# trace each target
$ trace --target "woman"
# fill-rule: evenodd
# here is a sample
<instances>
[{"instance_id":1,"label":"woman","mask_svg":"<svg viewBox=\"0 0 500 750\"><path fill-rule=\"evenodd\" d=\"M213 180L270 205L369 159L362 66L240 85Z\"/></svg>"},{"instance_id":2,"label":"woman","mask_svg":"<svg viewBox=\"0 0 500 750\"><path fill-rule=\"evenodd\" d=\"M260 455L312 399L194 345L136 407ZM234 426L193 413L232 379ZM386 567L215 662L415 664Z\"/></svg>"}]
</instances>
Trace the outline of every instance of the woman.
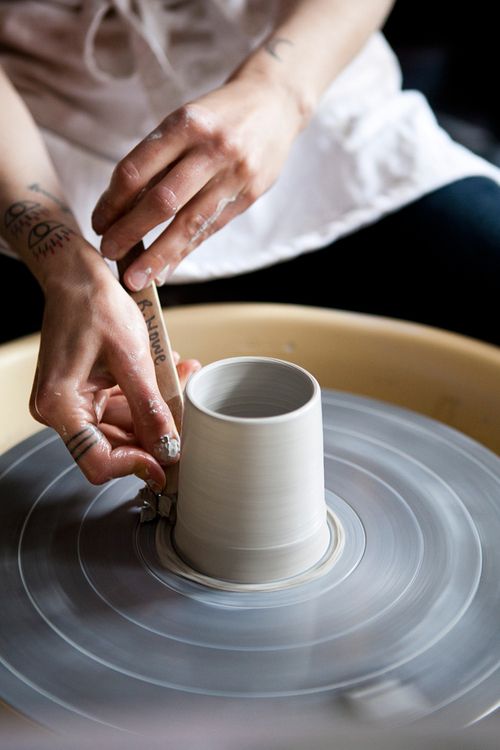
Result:
<instances>
[{"instance_id":1,"label":"woman","mask_svg":"<svg viewBox=\"0 0 500 750\"><path fill-rule=\"evenodd\" d=\"M101 252L109 261L121 258L145 235L148 248L127 270L125 280L130 289L141 289L151 282L177 284L233 277L271 266L275 281L282 261L300 257L300 262L321 257L312 251L473 174L498 189L499 171L455 144L438 127L423 98L414 92L401 93L399 67L378 30L391 6L390 0L305 0L294 2L229 0L133 1L129 0L3 3L0 12L3 113L1 128L0 201L5 249L21 257L43 287L46 300L39 359L31 403L33 416L58 430L85 475L96 484L134 471L157 489L164 484L163 468L176 459L176 427L157 390L142 317L94 247L102 234ZM178 364L184 380L199 364L191 361ZM335 257L335 245L326 258Z\"/></svg>"}]
</instances>

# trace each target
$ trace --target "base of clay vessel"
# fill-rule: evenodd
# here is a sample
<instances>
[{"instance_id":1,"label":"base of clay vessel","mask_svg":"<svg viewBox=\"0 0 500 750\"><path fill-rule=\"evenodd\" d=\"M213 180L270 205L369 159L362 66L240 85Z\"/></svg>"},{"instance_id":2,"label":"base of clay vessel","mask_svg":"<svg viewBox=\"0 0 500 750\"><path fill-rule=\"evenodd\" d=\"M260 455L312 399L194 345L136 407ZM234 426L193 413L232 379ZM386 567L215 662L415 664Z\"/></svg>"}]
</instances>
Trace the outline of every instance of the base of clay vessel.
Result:
<instances>
[{"instance_id":1,"label":"base of clay vessel","mask_svg":"<svg viewBox=\"0 0 500 750\"><path fill-rule=\"evenodd\" d=\"M343 552L345 538L343 529L337 517L331 509L327 507L327 524L330 535L329 542L325 552L318 562L310 568L292 577L263 583L242 583L226 579L211 577L196 570L186 561L181 557L176 548L174 538L174 526L165 518L159 518L157 522L156 537L156 549L161 564L171 572L182 577L211 588L223 591L243 592L248 591L274 591L282 589L286 589L310 582L320 577L330 570Z\"/></svg>"}]
</instances>

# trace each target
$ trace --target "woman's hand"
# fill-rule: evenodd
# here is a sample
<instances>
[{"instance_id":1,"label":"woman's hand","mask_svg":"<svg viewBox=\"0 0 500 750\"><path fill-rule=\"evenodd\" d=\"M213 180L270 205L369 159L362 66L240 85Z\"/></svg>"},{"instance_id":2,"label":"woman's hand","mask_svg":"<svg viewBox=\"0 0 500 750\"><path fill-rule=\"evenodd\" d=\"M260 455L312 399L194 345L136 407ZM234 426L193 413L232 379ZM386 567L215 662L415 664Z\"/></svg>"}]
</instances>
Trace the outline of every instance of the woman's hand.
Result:
<instances>
[{"instance_id":1,"label":"woman's hand","mask_svg":"<svg viewBox=\"0 0 500 750\"><path fill-rule=\"evenodd\" d=\"M179 459L169 447L178 447L179 436L169 409L162 399L157 386L146 327L138 307L116 280L102 261L91 263L89 269L83 257L79 269L79 283L70 277L56 278L45 287L46 301L38 364L30 404L31 413L36 420L57 429L74 459L90 482L99 484L113 478L133 473L147 481L155 492L160 491L165 482L164 467ZM177 364L182 384L200 365L194 360Z\"/></svg>"},{"instance_id":2,"label":"woman's hand","mask_svg":"<svg viewBox=\"0 0 500 750\"><path fill-rule=\"evenodd\" d=\"M98 202L93 215L93 228L103 235L101 250L110 259L121 259L146 233L166 220L173 220L146 252L129 267L124 279L130 289L139 290L156 278L161 284L185 257L204 240L249 206L272 185L280 171L295 137L303 125L303 118L285 86L264 85L259 75L230 81L222 87L172 113L116 166L109 187Z\"/></svg>"},{"instance_id":3,"label":"woman's hand","mask_svg":"<svg viewBox=\"0 0 500 750\"><path fill-rule=\"evenodd\" d=\"M102 251L107 258L120 259L150 230L165 221L172 219L171 223L146 252L130 266L125 276L126 283L133 290L142 290L153 278L163 282L187 254L208 237L249 206L270 187L280 172L294 138L307 123L323 92L359 51L376 28L380 26L394 0L300 0L292 3L284 3L273 31L241 64L224 86L172 113L117 165L108 188L99 201L92 217L95 232L103 234Z\"/></svg>"}]
</instances>

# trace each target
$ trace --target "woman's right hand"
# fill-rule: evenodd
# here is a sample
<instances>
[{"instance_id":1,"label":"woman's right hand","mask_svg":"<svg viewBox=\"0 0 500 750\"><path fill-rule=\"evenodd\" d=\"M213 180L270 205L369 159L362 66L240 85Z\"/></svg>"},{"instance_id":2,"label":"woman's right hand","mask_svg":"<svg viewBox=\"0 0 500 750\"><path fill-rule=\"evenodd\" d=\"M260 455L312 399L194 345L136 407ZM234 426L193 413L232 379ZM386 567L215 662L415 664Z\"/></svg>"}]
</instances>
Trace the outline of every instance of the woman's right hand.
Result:
<instances>
[{"instance_id":1,"label":"woman's right hand","mask_svg":"<svg viewBox=\"0 0 500 750\"><path fill-rule=\"evenodd\" d=\"M92 483L99 484L116 477L134 474L147 481L152 489L159 492L165 483L164 468L178 460L179 437L173 418L158 389L145 322L137 306L113 276L101 258L93 252L80 254L77 280L72 273L53 275L45 285L46 301L38 363L29 408L35 419L55 429L63 439L69 451L85 475ZM185 383L190 374L201 367L197 361L190 360L177 365L181 382ZM76 243L83 243L82 238L74 238Z\"/></svg>"}]
</instances>

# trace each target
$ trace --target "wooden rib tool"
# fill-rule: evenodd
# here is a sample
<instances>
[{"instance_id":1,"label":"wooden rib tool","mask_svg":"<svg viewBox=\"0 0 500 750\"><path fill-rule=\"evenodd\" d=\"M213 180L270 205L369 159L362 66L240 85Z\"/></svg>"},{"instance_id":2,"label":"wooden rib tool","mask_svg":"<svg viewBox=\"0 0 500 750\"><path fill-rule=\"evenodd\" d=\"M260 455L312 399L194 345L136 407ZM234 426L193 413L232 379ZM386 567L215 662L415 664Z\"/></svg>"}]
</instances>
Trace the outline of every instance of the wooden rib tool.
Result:
<instances>
[{"instance_id":1,"label":"wooden rib tool","mask_svg":"<svg viewBox=\"0 0 500 750\"><path fill-rule=\"evenodd\" d=\"M151 355L154 363L157 382L162 397L170 409L180 436L182 428L183 408L183 395L177 372L170 341L164 319L156 286L153 281L147 288L138 292L131 291L123 284L123 277L128 267L145 251L142 240L136 245L132 248L126 256L117 263L120 280L138 306L144 318L148 331ZM154 511L154 516L144 513L140 520L148 520L158 514L170 516L175 502L178 485L178 464L174 464L166 470L166 486L158 497L147 487L141 495Z\"/></svg>"}]
</instances>

